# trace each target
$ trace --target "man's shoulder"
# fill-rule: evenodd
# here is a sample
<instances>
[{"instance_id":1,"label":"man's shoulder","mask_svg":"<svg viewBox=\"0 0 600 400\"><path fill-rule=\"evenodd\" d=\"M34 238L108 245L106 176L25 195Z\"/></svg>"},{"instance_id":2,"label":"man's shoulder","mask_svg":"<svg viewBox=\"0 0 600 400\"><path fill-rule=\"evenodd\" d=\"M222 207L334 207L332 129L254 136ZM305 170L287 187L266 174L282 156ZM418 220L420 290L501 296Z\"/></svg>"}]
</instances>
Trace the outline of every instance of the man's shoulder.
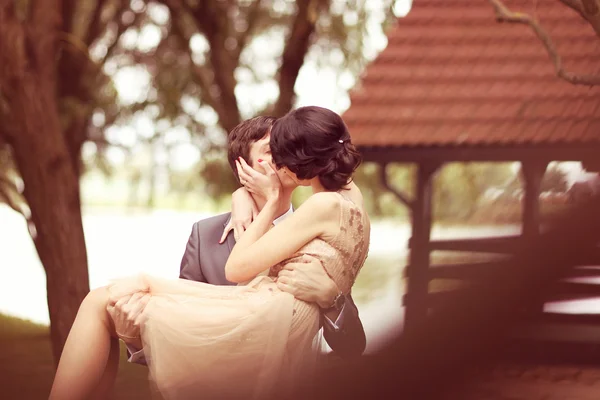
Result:
<instances>
[{"instance_id":1,"label":"man's shoulder","mask_svg":"<svg viewBox=\"0 0 600 400\"><path fill-rule=\"evenodd\" d=\"M230 212L217 215L197 221L194 225L194 229L205 231L206 230L210 230L218 227L222 229L230 218L231 213Z\"/></svg>"}]
</instances>

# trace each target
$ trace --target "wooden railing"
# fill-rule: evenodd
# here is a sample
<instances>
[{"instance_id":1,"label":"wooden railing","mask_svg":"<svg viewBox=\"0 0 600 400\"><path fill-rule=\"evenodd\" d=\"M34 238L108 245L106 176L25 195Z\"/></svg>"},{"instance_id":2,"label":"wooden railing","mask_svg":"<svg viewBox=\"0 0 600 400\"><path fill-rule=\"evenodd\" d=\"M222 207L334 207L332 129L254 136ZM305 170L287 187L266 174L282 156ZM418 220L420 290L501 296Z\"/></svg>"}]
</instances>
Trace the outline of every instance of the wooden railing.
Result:
<instances>
[{"instance_id":1,"label":"wooden railing","mask_svg":"<svg viewBox=\"0 0 600 400\"><path fill-rule=\"evenodd\" d=\"M425 275L418 272L417 276L430 282L437 279L447 279L463 281L464 285L458 285L463 288L484 281L488 278L496 275L504 268L510 267L512 256L522 250L523 237L516 235L510 236L433 240L428 243L428 249L431 253L439 251L487 253L497 259L487 261L434 264L430 265ZM541 295L544 302L588 299L600 297L600 283L593 282L589 278L600 278L600 245L595 250L583 256L573 254L573 263L579 266L566 271L564 278L545 290ZM600 309L598 314L575 314L545 313L542 317L545 322L566 323L600 324ZM429 292L425 301L428 309L433 310L444 305L450 298L463 289L459 288L445 291ZM409 264L406 271L406 276L410 279L415 271ZM424 301L416 296L413 301ZM404 302L411 297L407 294L404 298ZM408 246L412 249L412 244L410 240ZM574 278L583 278L578 281Z\"/></svg>"}]
</instances>

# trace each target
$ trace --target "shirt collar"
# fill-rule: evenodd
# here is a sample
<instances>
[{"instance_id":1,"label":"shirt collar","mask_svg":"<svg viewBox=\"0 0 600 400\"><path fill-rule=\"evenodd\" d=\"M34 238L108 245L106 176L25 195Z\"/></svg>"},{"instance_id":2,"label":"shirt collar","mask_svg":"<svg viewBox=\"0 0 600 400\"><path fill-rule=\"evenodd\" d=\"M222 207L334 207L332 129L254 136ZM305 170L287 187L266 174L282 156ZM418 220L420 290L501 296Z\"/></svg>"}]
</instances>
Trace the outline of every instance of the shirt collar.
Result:
<instances>
[{"instance_id":1,"label":"shirt collar","mask_svg":"<svg viewBox=\"0 0 600 400\"><path fill-rule=\"evenodd\" d=\"M290 203L290 208L283 214L277 218L273 221L273 225L276 225L281 222L293 213L293 208L291 204Z\"/></svg>"}]
</instances>

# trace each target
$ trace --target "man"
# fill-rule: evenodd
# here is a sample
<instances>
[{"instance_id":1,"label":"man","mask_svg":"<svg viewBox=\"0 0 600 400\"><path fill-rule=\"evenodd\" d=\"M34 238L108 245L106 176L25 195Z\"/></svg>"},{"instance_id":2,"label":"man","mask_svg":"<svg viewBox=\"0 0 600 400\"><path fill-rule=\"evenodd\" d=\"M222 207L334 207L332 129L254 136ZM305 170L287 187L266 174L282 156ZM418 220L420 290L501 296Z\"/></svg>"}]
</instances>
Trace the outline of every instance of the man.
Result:
<instances>
[{"instance_id":1,"label":"man","mask_svg":"<svg viewBox=\"0 0 600 400\"><path fill-rule=\"evenodd\" d=\"M344 296L327 274L318 260L306 257L298 262L290 263L280 272L278 286L301 300L318 304L322 311L325 339L334 352L341 357L348 357L362 354L366 344L364 331L358 315L358 311L350 296ZM199 221L194 224L181 264L180 278L218 285L235 285L225 278L224 268L237 236L243 233L244 221L231 221L231 213L226 213ZM231 131L228 140L228 159L235 175L239 182L235 161L240 157L247 161L255 170L259 170L258 159L272 163L269 144L271 128L276 118L271 117L257 117L241 123ZM143 351L139 337L139 325L144 306L148 298L140 295L135 295L130 298L120 300L111 311L116 329L123 338L131 354L130 362L144 363ZM277 173L282 185L282 207L279 218L274 221L274 225L292 213L291 198L292 192L298 185L284 173ZM256 195L251 195L253 201L236 201L236 197L248 195L243 191L239 191L234 194L233 208L246 204L256 204L258 212L264 205L266 200ZM239 212L244 216L253 214L248 210ZM232 226L236 227L234 234L229 231Z\"/></svg>"}]
</instances>

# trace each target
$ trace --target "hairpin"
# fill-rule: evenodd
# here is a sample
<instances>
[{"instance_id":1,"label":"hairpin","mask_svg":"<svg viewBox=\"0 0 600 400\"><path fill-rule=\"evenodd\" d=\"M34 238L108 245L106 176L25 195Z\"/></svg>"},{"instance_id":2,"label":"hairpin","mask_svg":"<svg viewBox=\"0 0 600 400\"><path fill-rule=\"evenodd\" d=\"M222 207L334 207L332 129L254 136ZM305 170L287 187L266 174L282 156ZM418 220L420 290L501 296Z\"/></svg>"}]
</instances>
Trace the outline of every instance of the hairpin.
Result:
<instances>
[{"instance_id":1,"label":"hairpin","mask_svg":"<svg viewBox=\"0 0 600 400\"><path fill-rule=\"evenodd\" d=\"M343 143L345 141L341 140L337 140L340 142L338 143Z\"/></svg>"}]
</instances>

